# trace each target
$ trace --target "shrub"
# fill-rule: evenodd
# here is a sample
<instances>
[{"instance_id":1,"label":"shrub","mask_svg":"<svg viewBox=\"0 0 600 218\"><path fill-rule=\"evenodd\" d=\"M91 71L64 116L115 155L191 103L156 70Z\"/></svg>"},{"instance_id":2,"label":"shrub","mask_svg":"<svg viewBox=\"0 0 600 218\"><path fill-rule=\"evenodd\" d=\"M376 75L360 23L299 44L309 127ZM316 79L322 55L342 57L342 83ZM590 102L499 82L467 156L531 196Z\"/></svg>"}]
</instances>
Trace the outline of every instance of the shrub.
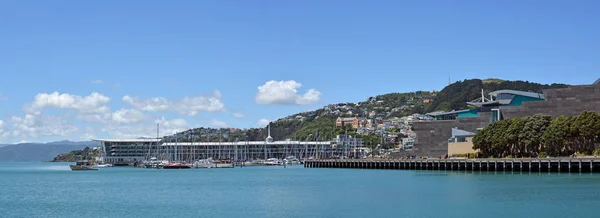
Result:
<instances>
[{"instance_id":1,"label":"shrub","mask_svg":"<svg viewBox=\"0 0 600 218\"><path fill-rule=\"evenodd\" d=\"M600 156L600 148L598 148L594 150L593 153L594 156Z\"/></svg>"},{"instance_id":2,"label":"shrub","mask_svg":"<svg viewBox=\"0 0 600 218\"><path fill-rule=\"evenodd\" d=\"M544 152L540 152L538 155L539 158L546 158L547 156L548 155Z\"/></svg>"}]
</instances>

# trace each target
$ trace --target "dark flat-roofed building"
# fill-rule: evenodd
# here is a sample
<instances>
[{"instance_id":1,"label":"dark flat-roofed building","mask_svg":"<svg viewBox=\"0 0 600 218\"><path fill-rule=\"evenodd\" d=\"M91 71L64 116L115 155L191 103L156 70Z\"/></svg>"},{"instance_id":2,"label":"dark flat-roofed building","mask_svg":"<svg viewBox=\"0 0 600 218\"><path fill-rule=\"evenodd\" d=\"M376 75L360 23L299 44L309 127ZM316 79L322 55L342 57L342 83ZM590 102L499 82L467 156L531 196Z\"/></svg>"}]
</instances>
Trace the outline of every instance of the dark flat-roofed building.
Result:
<instances>
[{"instance_id":1,"label":"dark flat-roofed building","mask_svg":"<svg viewBox=\"0 0 600 218\"><path fill-rule=\"evenodd\" d=\"M537 114L546 114L556 117L563 115L570 116L574 116L586 111L594 111L600 113L600 79L593 84L572 86L566 88L550 89L543 90L543 93L539 93L509 90L500 90L489 93L489 99L482 95L480 99L467 103L476 108L439 113L427 114L435 117L435 121L415 122L412 124L416 134L416 139L414 147L408 154L422 156L440 156L448 153L448 141L452 136L452 129L455 128L471 132L476 132L493 122L503 119L530 116ZM404 152L400 155L405 155Z\"/></svg>"}]
</instances>

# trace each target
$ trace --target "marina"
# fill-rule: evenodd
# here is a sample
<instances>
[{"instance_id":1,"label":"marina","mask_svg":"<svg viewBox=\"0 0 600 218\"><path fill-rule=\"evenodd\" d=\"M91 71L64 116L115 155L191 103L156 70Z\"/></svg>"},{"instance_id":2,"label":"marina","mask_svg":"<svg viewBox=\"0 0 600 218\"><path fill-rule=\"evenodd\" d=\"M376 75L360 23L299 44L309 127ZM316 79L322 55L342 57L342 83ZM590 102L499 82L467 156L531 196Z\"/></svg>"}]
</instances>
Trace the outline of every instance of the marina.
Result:
<instances>
[{"instance_id":1,"label":"marina","mask_svg":"<svg viewBox=\"0 0 600 218\"><path fill-rule=\"evenodd\" d=\"M450 171L487 171L500 172L507 171L530 172L545 172L568 173L596 173L600 172L600 158L547 158L545 159L427 159L423 160L407 159L380 159L376 160L368 159L341 159L319 160L309 160L304 162L304 168L340 168L363 169L413 170Z\"/></svg>"},{"instance_id":2,"label":"marina","mask_svg":"<svg viewBox=\"0 0 600 218\"><path fill-rule=\"evenodd\" d=\"M174 163L193 168L230 168L236 165L245 166L261 165L278 166L290 164L299 164L306 159L324 159L338 157L361 157L366 154L366 150L361 144L344 141L340 142L335 140L329 141L297 141L292 140L274 141L270 134L269 126L269 136L263 141L210 142L192 142L166 141L160 138L150 139L95 139L94 141L100 142L100 154L99 161L116 166L131 166L149 168L178 168L183 167L178 165L167 166Z\"/></svg>"}]
</instances>

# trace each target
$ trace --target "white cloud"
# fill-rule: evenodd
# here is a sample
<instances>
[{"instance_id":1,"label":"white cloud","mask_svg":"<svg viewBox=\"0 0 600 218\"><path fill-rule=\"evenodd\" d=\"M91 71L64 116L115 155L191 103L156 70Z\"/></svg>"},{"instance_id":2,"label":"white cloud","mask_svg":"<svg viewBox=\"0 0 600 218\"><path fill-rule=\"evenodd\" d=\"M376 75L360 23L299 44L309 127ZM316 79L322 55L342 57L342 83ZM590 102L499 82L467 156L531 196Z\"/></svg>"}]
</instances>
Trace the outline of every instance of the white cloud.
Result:
<instances>
[{"instance_id":1,"label":"white cloud","mask_svg":"<svg viewBox=\"0 0 600 218\"><path fill-rule=\"evenodd\" d=\"M107 123L111 121L112 115L110 112L109 113L89 114L78 114L77 117L78 119L91 123Z\"/></svg>"},{"instance_id":2,"label":"white cloud","mask_svg":"<svg viewBox=\"0 0 600 218\"><path fill-rule=\"evenodd\" d=\"M227 123L222 121L216 120L212 120L208 123L210 127L215 128L224 128L228 127Z\"/></svg>"},{"instance_id":3,"label":"white cloud","mask_svg":"<svg viewBox=\"0 0 600 218\"><path fill-rule=\"evenodd\" d=\"M93 84L104 84L104 81L102 80L91 80L90 83Z\"/></svg>"},{"instance_id":4,"label":"white cloud","mask_svg":"<svg viewBox=\"0 0 600 218\"><path fill-rule=\"evenodd\" d=\"M210 95L201 95L193 97L185 97L175 101L162 97L157 97L146 99L141 99L137 97L132 97L127 95L122 98L122 101L142 111L173 111L190 116L196 116L200 111L209 112L224 111L224 105L221 101L221 94L218 90Z\"/></svg>"},{"instance_id":5,"label":"white cloud","mask_svg":"<svg viewBox=\"0 0 600 218\"><path fill-rule=\"evenodd\" d=\"M128 124L113 124L105 125L101 130L101 131L109 134L111 138L128 138L149 137L156 138L156 125L158 122L160 129L159 136L171 135L191 128L186 121L186 120L178 118L179 119L167 119L163 117L159 119L155 120L155 122L151 124L146 123Z\"/></svg>"},{"instance_id":6,"label":"white cloud","mask_svg":"<svg viewBox=\"0 0 600 218\"><path fill-rule=\"evenodd\" d=\"M239 119L244 118L245 118L245 115L241 113L235 112L237 113L233 113L233 115L234 117Z\"/></svg>"},{"instance_id":7,"label":"white cloud","mask_svg":"<svg viewBox=\"0 0 600 218\"><path fill-rule=\"evenodd\" d=\"M136 108L145 111L161 111L168 110L170 107L170 103L166 98L158 97L142 100L137 97L131 97L127 95L122 98L123 102L127 103Z\"/></svg>"},{"instance_id":8,"label":"white cloud","mask_svg":"<svg viewBox=\"0 0 600 218\"><path fill-rule=\"evenodd\" d=\"M121 108L123 109L118 110L113 113L112 114L112 121L119 123L137 123L142 121L146 119L146 115L140 111L133 109L127 109Z\"/></svg>"},{"instance_id":9,"label":"white cloud","mask_svg":"<svg viewBox=\"0 0 600 218\"><path fill-rule=\"evenodd\" d=\"M258 121L257 125L260 127L263 127L267 126L270 122L270 120L263 118L262 118Z\"/></svg>"},{"instance_id":10,"label":"white cloud","mask_svg":"<svg viewBox=\"0 0 600 218\"><path fill-rule=\"evenodd\" d=\"M7 133L5 129L5 125L6 125L4 121L2 120L0 120L0 138L4 138Z\"/></svg>"},{"instance_id":11,"label":"white cloud","mask_svg":"<svg viewBox=\"0 0 600 218\"><path fill-rule=\"evenodd\" d=\"M40 93L35 97L33 102L24 106L23 110L29 114L39 115L43 109L48 107L52 108L67 109L73 109L85 114L106 113L110 112L110 108L106 105L110 102L110 98L99 93L94 92L87 96L83 96L73 95L66 93L61 94L57 92L51 93Z\"/></svg>"},{"instance_id":12,"label":"white cloud","mask_svg":"<svg viewBox=\"0 0 600 218\"><path fill-rule=\"evenodd\" d=\"M57 116L39 116L27 114L23 117L13 116L11 121L14 129L12 133L13 137L18 137L22 139L30 137L36 138L42 136L66 136L74 132L78 131L78 127L72 125L67 122L65 117Z\"/></svg>"},{"instance_id":13,"label":"white cloud","mask_svg":"<svg viewBox=\"0 0 600 218\"><path fill-rule=\"evenodd\" d=\"M83 140L90 140L96 138L94 134L94 130L93 128L88 126L87 128L86 126L86 130L84 134L80 136L80 139Z\"/></svg>"},{"instance_id":14,"label":"white cloud","mask_svg":"<svg viewBox=\"0 0 600 218\"><path fill-rule=\"evenodd\" d=\"M267 82L263 85L258 87L258 92L255 101L259 104L284 104L301 105L314 104L319 101L322 93L314 89L310 89L304 94L298 94L297 89L303 85L293 80L285 81L278 81L272 80Z\"/></svg>"}]
</instances>

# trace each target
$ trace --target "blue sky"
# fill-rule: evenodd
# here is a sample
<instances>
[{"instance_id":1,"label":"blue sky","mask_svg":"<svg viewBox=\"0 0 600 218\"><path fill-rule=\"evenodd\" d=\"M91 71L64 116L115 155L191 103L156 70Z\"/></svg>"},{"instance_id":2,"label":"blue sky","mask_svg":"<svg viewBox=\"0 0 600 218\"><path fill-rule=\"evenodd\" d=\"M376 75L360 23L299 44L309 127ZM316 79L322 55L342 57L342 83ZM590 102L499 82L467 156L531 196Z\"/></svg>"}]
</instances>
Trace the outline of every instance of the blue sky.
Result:
<instances>
[{"instance_id":1,"label":"blue sky","mask_svg":"<svg viewBox=\"0 0 600 218\"><path fill-rule=\"evenodd\" d=\"M156 121L163 126L163 134L198 126L258 127L261 120L272 120L294 113L318 108L330 103L355 102L377 94L423 90L442 89L448 82L472 78L497 78L548 83L588 84L598 78L600 66L599 15L600 5L597 1L350 1L181 1L9 1L0 1L0 121L0 142L72 140L145 136L154 134Z\"/></svg>"}]
</instances>

